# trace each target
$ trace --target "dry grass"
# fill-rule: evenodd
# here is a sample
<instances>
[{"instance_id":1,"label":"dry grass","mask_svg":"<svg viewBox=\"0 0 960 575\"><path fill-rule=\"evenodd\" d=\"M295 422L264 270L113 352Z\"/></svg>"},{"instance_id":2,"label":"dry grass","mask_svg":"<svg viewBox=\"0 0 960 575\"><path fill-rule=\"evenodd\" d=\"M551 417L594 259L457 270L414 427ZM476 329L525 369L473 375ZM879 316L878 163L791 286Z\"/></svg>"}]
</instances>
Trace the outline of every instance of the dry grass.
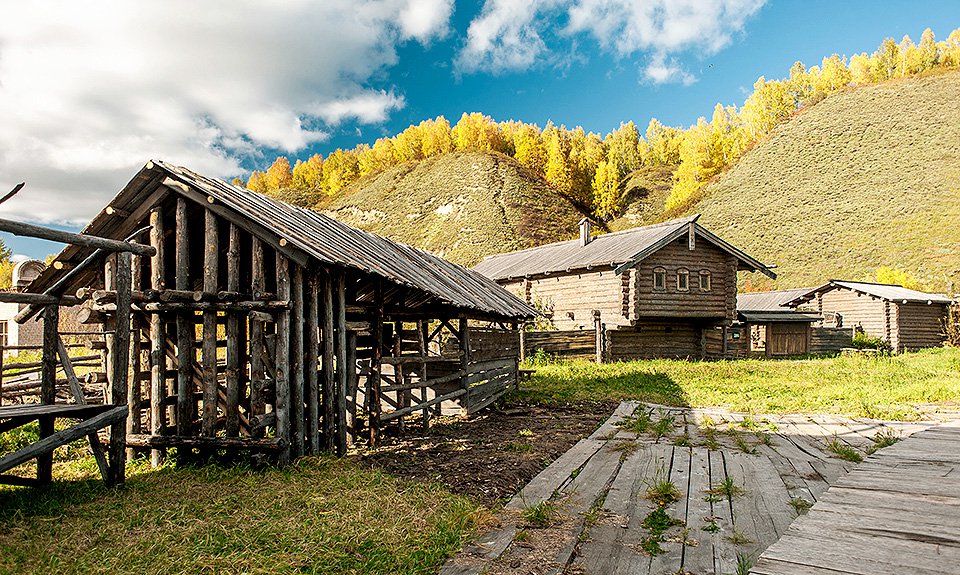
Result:
<instances>
[{"instance_id":1,"label":"dry grass","mask_svg":"<svg viewBox=\"0 0 960 575\"><path fill-rule=\"evenodd\" d=\"M949 281L960 284L960 152L954 143L960 141L960 73L952 72L927 77L906 79L860 88L828 98L790 120L708 188L706 198L690 210L702 213L701 224L763 261L779 264L780 287L816 285L831 277L858 279L871 277L879 265L904 269L931 288L945 290Z\"/></svg>"},{"instance_id":2,"label":"dry grass","mask_svg":"<svg viewBox=\"0 0 960 575\"><path fill-rule=\"evenodd\" d=\"M576 223L583 216L537 175L503 154L475 152L456 152L414 163L404 164L354 183L325 209L340 221L431 251L460 264L473 265L486 255L519 249L570 238L577 232Z\"/></svg>"},{"instance_id":3,"label":"dry grass","mask_svg":"<svg viewBox=\"0 0 960 575\"><path fill-rule=\"evenodd\" d=\"M360 467L348 461L309 457L289 469L258 471L242 468L163 469L152 471L133 463L127 485L119 491L109 490L93 479L59 483L45 490L7 489L0 491L0 573L433 573L475 528L483 513L471 502L432 485L406 482L378 471Z\"/></svg>"}]
</instances>

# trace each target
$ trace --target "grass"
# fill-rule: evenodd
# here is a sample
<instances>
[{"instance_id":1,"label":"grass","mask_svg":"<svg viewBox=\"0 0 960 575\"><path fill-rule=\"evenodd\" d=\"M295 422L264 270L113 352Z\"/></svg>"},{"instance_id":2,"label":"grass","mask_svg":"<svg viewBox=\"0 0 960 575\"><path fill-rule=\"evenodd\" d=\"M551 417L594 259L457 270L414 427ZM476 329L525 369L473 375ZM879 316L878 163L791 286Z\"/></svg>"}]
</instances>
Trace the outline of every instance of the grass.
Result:
<instances>
[{"instance_id":1,"label":"grass","mask_svg":"<svg viewBox=\"0 0 960 575\"><path fill-rule=\"evenodd\" d=\"M523 511L523 517L525 521L529 526L537 528L543 528L548 527L558 520L560 516L559 512L555 504L549 501L544 501L525 507Z\"/></svg>"},{"instance_id":2,"label":"grass","mask_svg":"<svg viewBox=\"0 0 960 575\"><path fill-rule=\"evenodd\" d=\"M660 506L665 506L677 502L682 496L682 494L675 484L668 478L665 471L661 468L657 472L656 476L646 492L646 497Z\"/></svg>"},{"instance_id":3,"label":"grass","mask_svg":"<svg viewBox=\"0 0 960 575\"><path fill-rule=\"evenodd\" d=\"M287 469L256 471L243 467L227 469L214 466L199 468L149 470L142 461L130 465L127 485L115 491L92 479L59 482L43 490L7 488L0 491L0 573L199 573L203 572L246 573L433 573L486 519L485 512L467 498L456 496L435 485L405 481L345 460L308 458ZM58 476L71 473L90 476L84 461L57 468Z\"/></svg>"},{"instance_id":4,"label":"grass","mask_svg":"<svg viewBox=\"0 0 960 575\"><path fill-rule=\"evenodd\" d=\"M804 513L811 508L813 504L809 501L805 499L799 497L795 497L789 501L789 505L794 509L798 516Z\"/></svg>"},{"instance_id":5,"label":"grass","mask_svg":"<svg viewBox=\"0 0 960 575\"><path fill-rule=\"evenodd\" d=\"M826 449L841 459L856 463L860 463L863 459L863 455L858 451L852 447L844 443L835 436L833 438L826 442Z\"/></svg>"},{"instance_id":6,"label":"grass","mask_svg":"<svg viewBox=\"0 0 960 575\"><path fill-rule=\"evenodd\" d=\"M727 477L717 485L709 490L707 494L715 498L719 498L723 497L731 499L745 494L745 490L737 485L732 477Z\"/></svg>"},{"instance_id":7,"label":"grass","mask_svg":"<svg viewBox=\"0 0 960 575\"><path fill-rule=\"evenodd\" d=\"M719 406L735 411L757 414L804 413L826 413L897 420L912 420L920 416L914 404L935 404L960 400L960 348L939 348L892 356L872 357L850 356L778 360L734 360L711 362L692 362L673 360L654 360L598 364L587 361L554 363L538 367L536 374L511 395L513 400L547 404L559 404L577 401L618 401L630 399L675 406ZM628 425L640 425L636 414Z\"/></svg>"},{"instance_id":8,"label":"grass","mask_svg":"<svg viewBox=\"0 0 960 575\"><path fill-rule=\"evenodd\" d=\"M815 286L832 277L862 279L873 276L876 266L897 266L938 291L960 283L960 204L957 200L960 177L956 154L944 151L943 142L955 141L960 124L960 114L956 113L956 94L960 92L960 73L950 72L923 78L910 78L857 89L831 96L781 125L720 178L706 187L706 198L691 210L702 214L699 222L762 261L778 263L779 287Z\"/></svg>"},{"instance_id":9,"label":"grass","mask_svg":"<svg viewBox=\"0 0 960 575\"><path fill-rule=\"evenodd\" d=\"M624 430L639 434L644 434L651 428L651 412L645 408L639 406L633 415L625 417L622 421L618 422L617 426Z\"/></svg>"},{"instance_id":10,"label":"grass","mask_svg":"<svg viewBox=\"0 0 960 575\"><path fill-rule=\"evenodd\" d=\"M869 455L880 449L891 446L898 442L903 438L894 430L889 428L885 428L874 435L872 439L874 445L870 445L866 450L866 454Z\"/></svg>"}]
</instances>

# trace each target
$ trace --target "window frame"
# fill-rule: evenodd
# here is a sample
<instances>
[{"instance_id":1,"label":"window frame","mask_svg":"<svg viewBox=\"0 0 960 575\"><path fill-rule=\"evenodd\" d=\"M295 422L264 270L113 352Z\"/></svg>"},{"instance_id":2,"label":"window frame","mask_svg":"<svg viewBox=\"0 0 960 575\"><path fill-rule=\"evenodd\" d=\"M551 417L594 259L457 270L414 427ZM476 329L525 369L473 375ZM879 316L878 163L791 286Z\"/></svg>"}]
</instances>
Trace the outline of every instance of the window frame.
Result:
<instances>
[{"instance_id":1,"label":"window frame","mask_svg":"<svg viewBox=\"0 0 960 575\"><path fill-rule=\"evenodd\" d=\"M690 271L686 268L679 268L676 273L676 280L677 290L681 292L690 292ZM685 279L685 285L681 287L681 278Z\"/></svg>"},{"instance_id":2,"label":"window frame","mask_svg":"<svg viewBox=\"0 0 960 575\"><path fill-rule=\"evenodd\" d=\"M698 275L699 279L699 287L700 291L704 292L708 292L712 290L712 273L706 269L700 270ZM704 287L704 279L706 279L706 287Z\"/></svg>"},{"instance_id":3,"label":"window frame","mask_svg":"<svg viewBox=\"0 0 960 575\"><path fill-rule=\"evenodd\" d=\"M653 290L656 292L663 292L667 291L667 271L665 268L658 266L653 269ZM661 279L660 285L658 287L658 278Z\"/></svg>"}]
</instances>

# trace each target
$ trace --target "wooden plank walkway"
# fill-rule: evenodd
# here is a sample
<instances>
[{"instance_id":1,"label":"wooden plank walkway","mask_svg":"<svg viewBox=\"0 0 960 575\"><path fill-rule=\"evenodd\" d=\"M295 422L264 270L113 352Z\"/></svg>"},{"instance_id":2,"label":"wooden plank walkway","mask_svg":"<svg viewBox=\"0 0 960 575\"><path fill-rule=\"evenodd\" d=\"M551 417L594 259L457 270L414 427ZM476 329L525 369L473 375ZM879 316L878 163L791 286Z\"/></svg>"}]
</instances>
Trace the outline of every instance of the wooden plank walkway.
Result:
<instances>
[{"instance_id":1,"label":"wooden plank walkway","mask_svg":"<svg viewBox=\"0 0 960 575\"><path fill-rule=\"evenodd\" d=\"M511 500L500 515L501 526L476 539L441 570L444 575L467 574L661 574L714 575L745 572L764 551L788 531L795 518L823 498L854 466L828 447L849 448L862 455L876 448L876 441L885 436L905 437L937 422L905 424L824 416L750 416L709 409L676 408L625 401L604 424L545 469ZM545 502L557 511L557 517L549 527L530 525L523 511ZM674 486L677 498L659 506L649 494L658 482ZM658 537L650 527L656 516L669 523Z\"/></svg>"},{"instance_id":2,"label":"wooden plank walkway","mask_svg":"<svg viewBox=\"0 0 960 575\"><path fill-rule=\"evenodd\" d=\"M765 551L751 572L758 575L841 574L862 575L909 574L924 575L960 573L960 422L951 422L922 431L897 444L874 454L829 488L806 515L794 523L783 537Z\"/></svg>"}]
</instances>

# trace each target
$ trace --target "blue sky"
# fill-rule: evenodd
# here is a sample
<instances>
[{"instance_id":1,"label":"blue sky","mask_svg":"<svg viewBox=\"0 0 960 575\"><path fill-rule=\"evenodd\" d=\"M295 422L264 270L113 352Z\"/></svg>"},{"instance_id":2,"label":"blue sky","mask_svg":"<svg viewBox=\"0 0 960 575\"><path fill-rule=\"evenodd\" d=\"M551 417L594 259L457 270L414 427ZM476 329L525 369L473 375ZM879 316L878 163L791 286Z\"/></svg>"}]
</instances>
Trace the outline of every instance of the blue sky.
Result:
<instances>
[{"instance_id":1,"label":"blue sky","mask_svg":"<svg viewBox=\"0 0 960 575\"><path fill-rule=\"evenodd\" d=\"M828 55L872 52L885 37L917 39L927 26L941 39L960 26L960 1L893 1L795 2L767 0L553 0L455 2L451 0L297 0L269 5L252 0L185 2L99 0L28 3L0 0L0 11L11 24L0 33L0 190L26 179L28 185L19 196L0 207L0 216L79 229L152 157L174 161L210 175L228 178L268 166L278 154L299 159L391 135L414 123L443 114L453 124L463 112L480 111L498 120L514 119L543 125L548 121L605 133L630 119L643 128L653 116L668 125L686 126L711 113L715 102L740 105L757 77L782 78L796 59L812 66ZM0 235L16 253L39 257L58 251L58 245Z\"/></svg>"}]
</instances>

